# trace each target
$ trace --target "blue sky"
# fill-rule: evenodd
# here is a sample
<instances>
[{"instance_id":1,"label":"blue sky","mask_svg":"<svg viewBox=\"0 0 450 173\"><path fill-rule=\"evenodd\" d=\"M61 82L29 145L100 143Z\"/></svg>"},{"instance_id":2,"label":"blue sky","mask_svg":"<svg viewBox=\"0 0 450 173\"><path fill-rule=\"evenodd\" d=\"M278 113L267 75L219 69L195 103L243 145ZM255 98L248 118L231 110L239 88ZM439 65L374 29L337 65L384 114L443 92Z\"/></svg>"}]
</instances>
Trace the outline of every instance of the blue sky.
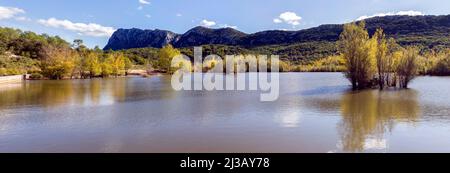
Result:
<instances>
[{"instance_id":1,"label":"blue sky","mask_svg":"<svg viewBox=\"0 0 450 173\"><path fill-rule=\"evenodd\" d=\"M446 0L75 0L0 0L0 27L12 27L42 33L47 33L51 35L58 35L69 41L79 38L84 40L89 47L97 45L104 46L112 32L119 28L165 29L179 33L183 33L193 27L201 25L213 28L232 27L247 33L251 33L266 30L277 29L296 30L313 27L323 24L343 23L355 20L363 16L402 14L415 15L437 15L450 14L450 1Z\"/></svg>"}]
</instances>

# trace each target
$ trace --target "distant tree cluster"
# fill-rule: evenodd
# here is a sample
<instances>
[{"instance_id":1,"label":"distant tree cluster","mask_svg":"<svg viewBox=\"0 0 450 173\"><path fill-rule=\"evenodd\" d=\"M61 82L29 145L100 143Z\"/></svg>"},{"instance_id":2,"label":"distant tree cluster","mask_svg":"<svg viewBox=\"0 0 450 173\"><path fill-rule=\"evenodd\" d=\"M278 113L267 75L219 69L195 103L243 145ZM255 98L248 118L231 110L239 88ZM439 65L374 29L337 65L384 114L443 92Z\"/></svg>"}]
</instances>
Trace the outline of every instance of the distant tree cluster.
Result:
<instances>
[{"instance_id":1,"label":"distant tree cluster","mask_svg":"<svg viewBox=\"0 0 450 173\"><path fill-rule=\"evenodd\" d=\"M448 50L434 51L430 51L423 54L424 55L419 58L419 74L424 75L446 76L450 76L450 49L446 49Z\"/></svg>"},{"instance_id":2,"label":"distant tree cluster","mask_svg":"<svg viewBox=\"0 0 450 173\"><path fill-rule=\"evenodd\" d=\"M345 60L341 57L343 56L334 55L336 56L331 56L324 58L322 58L307 64L293 65L295 66L291 67L292 71L299 72L344 72L346 69L345 64Z\"/></svg>"},{"instance_id":3,"label":"distant tree cluster","mask_svg":"<svg viewBox=\"0 0 450 173\"><path fill-rule=\"evenodd\" d=\"M57 36L49 36L45 34L38 35L32 32L24 32L19 30L8 28L0 28L0 75L9 75L30 73L32 78L64 79L67 78L82 78L99 77L118 76L125 75L127 69L131 68L134 62L131 62L124 52L105 52L98 48L90 49L83 45L83 41L78 39L71 44Z\"/></svg>"}]
</instances>

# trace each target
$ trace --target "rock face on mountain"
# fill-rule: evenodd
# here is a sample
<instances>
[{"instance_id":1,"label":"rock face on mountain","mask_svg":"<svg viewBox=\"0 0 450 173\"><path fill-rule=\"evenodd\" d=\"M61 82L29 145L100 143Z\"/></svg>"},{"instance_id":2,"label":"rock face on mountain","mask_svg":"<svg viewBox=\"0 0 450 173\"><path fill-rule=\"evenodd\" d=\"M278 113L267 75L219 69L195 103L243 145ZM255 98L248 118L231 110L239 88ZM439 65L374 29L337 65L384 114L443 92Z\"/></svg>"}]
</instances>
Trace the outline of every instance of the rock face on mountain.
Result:
<instances>
[{"instance_id":1,"label":"rock face on mountain","mask_svg":"<svg viewBox=\"0 0 450 173\"><path fill-rule=\"evenodd\" d=\"M316 41L328 41L333 42L338 40L339 36L343 29L343 25L335 24L337 25L323 25L308 29L296 31L284 31L278 30L264 31L251 34L247 34L231 28L214 29L202 27L196 27L181 35L169 31L157 30L125 29L118 29L112 36L104 50L112 49L115 50L123 49L149 47L159 48L167 44L171 44L177 47L187 47L211 44L216 44L238 46L247 48L270 45L285 44L302 43ZM399 38L412 38L415 36L424 36L436 38L448 38L450 35L450 15L444 16L391 16L370 18L366 20L366 25L371 35L378 28L383 28L388 36ZM410 40L409 41L414 42L417 40Z\"/></svg>"},{"instance_id":2,"label":"rock face on mountain","mask_svg":"<svg viewBox=\"0 0 450 173\"><path fill-rule=\"evenodd\" d=\"M113 34L109 40L108 44L105 46L104 50L110 50L108 49L116 50L133 48L150 47L155 47L159 48L177 41L180 37L180 35L169 31L161 30L155 29L157 30L143 30L134 28L132 29L119 29Z\"/></svg>"}]
</instances>

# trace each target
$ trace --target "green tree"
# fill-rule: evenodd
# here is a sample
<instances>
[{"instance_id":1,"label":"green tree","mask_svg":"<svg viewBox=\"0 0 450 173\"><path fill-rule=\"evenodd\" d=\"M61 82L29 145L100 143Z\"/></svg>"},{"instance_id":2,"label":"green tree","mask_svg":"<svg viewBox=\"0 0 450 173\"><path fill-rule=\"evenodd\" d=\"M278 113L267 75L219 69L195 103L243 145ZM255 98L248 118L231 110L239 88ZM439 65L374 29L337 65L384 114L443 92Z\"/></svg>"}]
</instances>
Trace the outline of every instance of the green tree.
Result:
<instances>
[{"instance_id":1,"label":"green tree","mask_svg":"<svg viewBox=\"0 0 450 173\"><path fill-rule=\"evenodd\" d=\"M14 40L15 40L20 37L20 35L22 31L16 29L8 28L1 28L0 26L0 51L3 52L9 50L9 44Z\"/></svg>"},{"instance_id":2,"label":"green tree","mask_svg":"<svg viewBox=\"0 0 450 173\"><path fill-rule=\"evenodd\" d=\"M84 41L80 39L75 39L73 42L72 47L76 50L80 52L87 51L88 48L84 45Z\"/></svg>"}]
</instances>

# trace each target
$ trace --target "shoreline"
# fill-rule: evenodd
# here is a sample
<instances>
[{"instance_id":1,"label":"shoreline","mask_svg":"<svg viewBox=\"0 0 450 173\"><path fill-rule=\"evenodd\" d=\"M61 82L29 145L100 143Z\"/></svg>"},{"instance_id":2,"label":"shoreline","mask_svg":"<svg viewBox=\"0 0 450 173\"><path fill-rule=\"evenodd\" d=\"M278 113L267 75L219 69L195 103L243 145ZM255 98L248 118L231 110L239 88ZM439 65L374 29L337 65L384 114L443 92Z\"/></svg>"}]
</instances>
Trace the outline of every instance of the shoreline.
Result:
<instances>
[{"instance_id":1,"label":"shoreline","mask_svg":"<svg viewBox=\"0 0 450 173\"><path fill-rule=\"evenodd\" d=\"M0 85L3 84L8 84L19 83L22 81L29 81L50 80L56 81L61 80L75 80L96 79L103 79L116 78L137 77L147 78L156 76L171 75L173 74L158 72L149 72L148 74L144 74L134 73L121 76L98 77L86 78L75 78L55 79L49 79L45 78L41 79L24 78L23 75L13 75L16 76L21 76L22 78L23 79L9 82L2 82L1 79L3 77L11 77L9 76L0 76ZM280 74L297 73L339 73L343 74L345 72L331 72L333 71L327 72L323 71L317 72L302 72L292 71L290 72L279 72ZM417 77L450 77L450 76L440 75L417 75ZM237 73L217 73L220 74L231 74L235 75ZM258 72L246 72L243 74L256 73L260 73ZM202 72L202 74L207 74L204 72ZM244 73L240 73L238 74L242 74ZM193 72L190 73L193 74Z\"/></svg>"},{"instance_id":2,"label":"shoreline","mask_svg":"<svg viewBox=\"0 0 450 173\"><path fill-rule=\"evenodd\" d=\"M104 79L113 78L135 77L140 77L147 78L155 76L170 75L172 74L161 72L156 71L136 70L131 70L131 71L126 74L128 75L118 76L100 77L84 78L76 77L76 78L54 79L43 78L39 79L36 79L30 78L29 74L25 75L18 75L4 76L0 76L0 85L7 84L15 84L20 83L24 81L29 81L50 80L74 80L95 79L101 79L106 78ZM287 73L342 73L342 74L346 72L344 72L328 71L330 72L324 71L289 71L285 72L279 72L280 74ZM427 74L425 75L417 75L417 77L450 77L450 76L446 75L431 75ZM245 72L245 74L252 73L260 73L258 72ZM237 74L235 73L218 73L221 74ZM202 72L202 74L206 74L206 72ZM195 72L190 72L193 73Z\"/></svg>"},{"instance_id":3,"label":"shoreline","mask_svg":"<svg viewBox=\"0 0 450 173\"><path fill-rule=\"evenodd\" d=\"M26 77L25 75L12 75L8 76L0 76L0 84L4 84L19 83L22 81L23 81L27 78Z\"/></svg>"}]
</instances>

